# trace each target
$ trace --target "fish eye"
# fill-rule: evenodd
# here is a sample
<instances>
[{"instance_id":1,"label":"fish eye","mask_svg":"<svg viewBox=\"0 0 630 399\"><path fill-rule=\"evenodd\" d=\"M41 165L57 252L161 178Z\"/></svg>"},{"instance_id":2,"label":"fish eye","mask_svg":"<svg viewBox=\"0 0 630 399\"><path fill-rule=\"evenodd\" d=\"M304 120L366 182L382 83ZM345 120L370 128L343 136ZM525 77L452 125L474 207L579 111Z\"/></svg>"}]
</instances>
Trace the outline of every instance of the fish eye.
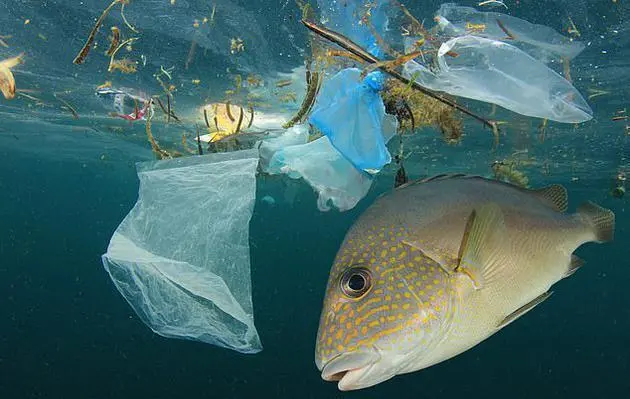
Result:
<instances>
[{"instance_id":1,"label":"fish eye","mask_svg":"<svg viewBox=\"0 0 630 399\"><path fill-rule=\"evenodd\" d=\"M365 295L370 289L372 285L371 275L368 269L362 268L350 268L344 272L341 278L341 290L347 297L355 299Z\"/></svg>"}]
</instances>

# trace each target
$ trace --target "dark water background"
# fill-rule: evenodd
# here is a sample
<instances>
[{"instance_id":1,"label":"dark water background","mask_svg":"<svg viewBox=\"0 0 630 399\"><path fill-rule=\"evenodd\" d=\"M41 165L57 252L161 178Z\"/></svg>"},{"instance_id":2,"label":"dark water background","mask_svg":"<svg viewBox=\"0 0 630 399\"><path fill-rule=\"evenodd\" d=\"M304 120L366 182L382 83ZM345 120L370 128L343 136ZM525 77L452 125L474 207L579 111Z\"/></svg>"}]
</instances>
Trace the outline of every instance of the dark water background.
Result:
<instances>
[{"instance_id":1,"label":"dark water background","mask_svg":"<svg viewBox=\"0 0 630 399\"><path fill-rule=\"evenodd\" d=\"M591 176L573 184L569 173L559 173L535 185L558 182L568 186L572 209L581 201L590 199L617 212L616 241L610 244L584 246L576 253L588 263L574 276L557 284L552 298L480 345L451 360L422 371L399 377L370 389L341 394L335 384L322 381L313 361L315 338L325 283L333 257L348 227L376 196L391 187L391 176L381 178L366 198L352 211L319 213L312 190L302 182L292 205L280 201L273 207L258 200L250 231L255 322L265 350L257 355L246 355L198 343L163 338L151 332L132 311L111 282L100 261L114 230L136 201L138 185L133 162L147 158L146 148L135 156L122 155L110 162L97 162L98 155L69 156L67 147L42 137L42 148L16 146L14 136L24 133L21 123L2 123L0 147L0 398L241 398L258 397L313 398L343 397L354 398L625 398L630 396L630 301L628 291L630 273L627 200L614 200L608 195L609 179L615 169L597 170L593 165L596 152L600 162L616 160L624 144L606 136L614 127L604 122L612 112L627 101L627 95L616 95L600 101L594 109L601 122L591 122L579 143L555 143L557 151L569 152ZM619 12L610 2L522 2L517 15L543 24L561 18L565 9L571 9L576 23L592 25L588 36L600 47L586 51L574 76L587 77L594 73L588 66L604 47L618 50L617 63L601 61L596 82L628 82L627 68L618 77L612 73L627 66L628 26L621 18L614 23L623 34L616 40L598 38L609 31L610 19ZM256 17L269 43L282 41L278 9L285 1L239 2ZM283 197L286 181L270 179L259 180L258 193ZM442 144L435 151L450 151L460 155L433 167L435 174L457 162L467 164L465 148L448 149ZM410 2L410 8L435 10L440 2ZM298 32L297 21L283 19L286 26ZM279 68L284 58L267 63L265 68ZM0 6L10 6L9 0L0 0ZM53 133L43 130L36 132L42 136ZM577 83L582 92L588 84ZM291 53L291 45L280 50ZM81 144L73 150L81 154Z\"/></svg>"}]
</instances>

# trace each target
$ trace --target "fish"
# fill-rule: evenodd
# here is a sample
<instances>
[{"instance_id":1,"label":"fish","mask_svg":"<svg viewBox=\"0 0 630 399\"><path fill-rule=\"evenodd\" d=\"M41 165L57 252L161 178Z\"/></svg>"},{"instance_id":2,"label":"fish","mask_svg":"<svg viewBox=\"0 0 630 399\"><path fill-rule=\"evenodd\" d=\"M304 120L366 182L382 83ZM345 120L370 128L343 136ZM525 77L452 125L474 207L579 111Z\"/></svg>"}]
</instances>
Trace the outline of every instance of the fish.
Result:
<instances>
[{"instance_id":1,"label":"fish","mask_svg":"<svg viewBox=\"0 0 630 399\"><path fill-rule=\"evenodd\" d=\"M528 189L484 177L464 174L445 174L407 183L380 197L356 220L347 233L332 265L325 293L316 341L315 362L324 381L337 381L339 390L346 391L371 387L399 375L424 369L454 357L476 346L549 298L553 285L577 271L585 263L573 253L579 246L591 242L602 243L614 240L615 213L590 202L582 203L575 213L567 213L568 201L567 189L557 183L538 189Z\"/></svg>"}]
</instances>

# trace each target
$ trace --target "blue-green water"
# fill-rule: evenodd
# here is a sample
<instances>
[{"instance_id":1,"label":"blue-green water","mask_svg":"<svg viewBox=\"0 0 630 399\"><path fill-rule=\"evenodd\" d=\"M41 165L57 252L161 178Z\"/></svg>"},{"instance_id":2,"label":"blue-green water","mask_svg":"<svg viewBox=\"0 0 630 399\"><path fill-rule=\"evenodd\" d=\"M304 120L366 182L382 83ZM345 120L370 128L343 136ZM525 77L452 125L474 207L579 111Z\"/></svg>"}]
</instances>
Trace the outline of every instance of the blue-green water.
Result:
<instances>
[{"instance_id":1,"label":"blue-green water","mask_svg":"<svg viewBox=\"0 0 630 399\"><path fill-rule=\"evenodd\" d=\"M359 397L459 398L463 397L558 398L627 398L630 369L630 300L627 288L630 274L627 201L609 196L610 180L621 170L627 170L627 140L623 135L623 123L612 123L609 117L628 103L628 23L623 20L628 4L620 0L547 4L521 1L520 8L509 2L512 14L556 27L566 7L582 30L583 40L597 43L578 57L572 72L581 93L594 86L612 93L589 101L595 112L595 120L577 127L550 123L545 144L535 140L535 121L530 138L505 137L497 153L490 152L490 135L469 121L462 145L447 147L433 129L425 129L409 148L415 149L408 166L412 178L447 171L489 173L488 164L524 146L541 161L527 170L534 186L562 182L569 190L571 208L588 199L613 210L617 217L616 239L612 244L583 246L576 253L588 263L572 277L557 284L552 298L480 345L451 360L422 371L398 377L368 390L344 393L321 379L313 358L320 309L329 268L346 230L377 195L392 188L393 170L386 170L356 208L345 213L317 211L316 196L304 182L270 177L258 179L258 198L250 230L254 317L265 350L256 355L245 355L208 345L159 337L144 325L116 290L99 260L114 230L136 201L138 185L134 162L152 158L142 128L109 121L128 129L120 136L106 130L91 108L72 95L83 117L78 121L26 107L25 103L0 101L0 367L0 398L227 398L264 397L299 398ZM48 67L68 81L53 82L40 72L32 76L15 73L35 84L82 88L88 93L105 79L90 66L77 70L70 62L92 23L75 21L85 10L53 7L63 2L0 2L0 22L16 16L48 15L50 24L65 15L56 33L78 36L60 49L65 58ZM229 13L229 2L221 3L225 19L255 24L267 47L253 52L246 71L256 67L257 56L267 51L271 56L260 72L292 68L300 63L277 54L300 54L283 40L283 28L295 34L298 48L305 41L293 3L240 1L235 15ZM210 47L207 63L198 64L195 74L209 77L239 63ZM191 40L183 34L178 45L172 44L180 68ZM440 2L410 2L410 10L431 13ZM0 25L0 35L19 32L21 22ZM151 80L152 71L126 79L139 86ZM33 58L46 47L34 42L28 51ZM133 4L149 7L163 2L137 0ZM542 174L541 160L549 159L550 174ZM278 201L272 206L259 199L270 194ZM91 0L89 9L100 10L106 5ZM205 3L189 2L189 8L211 8ZM141 14L130 6L127 17L131 20ZM201 94L190 91L182 104ZM50 26L43 30L51 40Z\"/></svg>"}]
</instances>

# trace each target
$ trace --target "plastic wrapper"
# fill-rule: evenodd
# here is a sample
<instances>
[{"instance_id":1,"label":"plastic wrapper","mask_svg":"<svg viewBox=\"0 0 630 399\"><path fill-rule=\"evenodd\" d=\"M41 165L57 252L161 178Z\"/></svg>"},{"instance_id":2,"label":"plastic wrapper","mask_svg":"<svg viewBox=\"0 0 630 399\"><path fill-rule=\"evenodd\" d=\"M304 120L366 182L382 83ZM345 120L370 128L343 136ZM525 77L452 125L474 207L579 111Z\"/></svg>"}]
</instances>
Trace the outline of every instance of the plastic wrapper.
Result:
<instances>
[{"instance_id":1,"label":"plastic wrapper","mask_svg":"<svg viewBox=\"0 0 630 399\"><path fill-rule=\"evenodd\" d=\"M318 208L322 211L327 211L331 209L330 202L341 211L352 209L368 192L373 180L368 174L358 170L332 146L329 140L325 135L318 139L306 144L290 146L275 152L269 163L268 173L273 174L283 173L294 179L303 178L309 183L318 194Z\"/></svg>"},{"instance_id":2,"label":"plastic wrapper","mask_svg":"<svg viewBox=\"0 0 630 399\"><path fill-rule=\"evenodd\" d=\"M566 123L580 123L592 119L592 111L580 93L565 79L542 63L516 47L499 41L469 35L454 38L442 44L438 52L436 70L432 71L412 60L404 65L404 75L428 88L454 95L492 103L521 114Z\"/></svg>"},{"instance_id":3,"label":"plastic wrapper","mask_svg":"<svg viewBox=\"0 0 630 399\"><path fill-rule=\"evenodd\" d=\"M256 184L255 175L258 162L258 150L243 151L144 163L138 164L138 176L140 180L139 196L136 204L113 234L107 251L102 257L103 264L118 290L144 322L155 332L165 337L188 339L208 343L246 353L258 353L262 348L254 323L251 291L249 245L249 223L253 210Z\"/></svg>"},{"instance_id":4,"label":"plastic wrapper","mask_svg":"<svg viewBox=\"0 0 630 399\"><path fill-rule=\"evenodd\" d=\"M584 44L566 37L547 26L535 24L512 16L497 12L483 12L470 7L459 6L453 3L446 3L441 5L436 14L437 23L447 35L454 36L472 35L502 41L508 41L526 51L536 58L546 61L552 54L571 59L578 55L585 48Z\"/></svg>"},{"instance_id":5,"label":"plastic wrapper","mask_svg":"<svg viewBox=\"0 0 630 399\"><path fill-rule=\"evenodd\" d=\"M391 125L385 122L385 108L379 93L383 86L384 77L381 72L374 72L370 74L361 82L361 70L354 68L349 68L341 71L323 85L316 104L316 108L310 116L309 121L328 137L333 146L351 162L358 169L377 173L383 166L391 161L391 157L386 146L386 137L391 137L391 131L384 131L385 127L391 130Z\"/></svg>"}]
</instances>

